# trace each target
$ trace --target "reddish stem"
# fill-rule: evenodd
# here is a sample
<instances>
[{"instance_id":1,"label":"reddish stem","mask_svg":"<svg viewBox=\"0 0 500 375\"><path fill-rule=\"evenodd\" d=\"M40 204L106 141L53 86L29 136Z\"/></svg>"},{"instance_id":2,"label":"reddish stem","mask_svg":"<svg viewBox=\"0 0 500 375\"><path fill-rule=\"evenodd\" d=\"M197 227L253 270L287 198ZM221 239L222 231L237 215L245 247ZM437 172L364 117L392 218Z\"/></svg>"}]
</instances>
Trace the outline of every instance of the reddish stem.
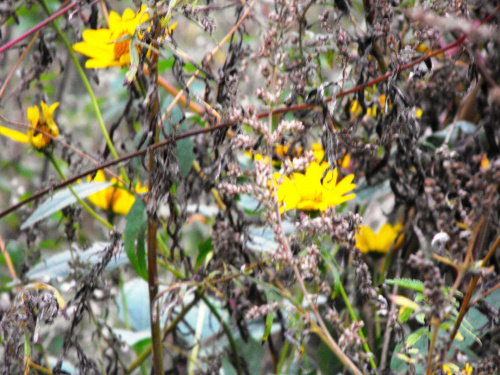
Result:
<instances>
[{"instance_id":1,"label":"reddish stem","mask_svg":"<svg viewBox=\"0 0 500 375\"><path fill-rule=\"evenodd\" d=\"M78 0L65 7L60 9L51 16L42 22L20 36L0 47L0 53L5 51L22 40L44 27L55 19L67 12L69 10L73 8L84 0Z\"/></svg>"}]
</instances>

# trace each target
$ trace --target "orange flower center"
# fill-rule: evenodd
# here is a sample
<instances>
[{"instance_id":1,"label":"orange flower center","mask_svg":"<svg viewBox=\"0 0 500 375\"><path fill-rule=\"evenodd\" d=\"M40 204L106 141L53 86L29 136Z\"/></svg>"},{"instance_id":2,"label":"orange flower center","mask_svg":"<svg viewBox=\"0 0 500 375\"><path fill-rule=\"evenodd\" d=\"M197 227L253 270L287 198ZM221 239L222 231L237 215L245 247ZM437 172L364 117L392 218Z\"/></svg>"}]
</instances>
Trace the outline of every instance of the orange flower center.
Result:
<instances>
[{"instance_id":1,"label":"orange flower center","mask_svg":"<svg viewBox=\"0 0 500 375\"><path fill-rule=\"evenodd\" d=\"M126 41L122 41L114 43L114 52L115 60L119 60L122 56L128 53L129 53L129 40L124 40ZM122 33L117 39L121 38L126 33Z\"/></svg>"},{"instance_id":2,"label":"orange flower center","mask_svg":"<svg viewBox=\"0 0 500 375\"><path fill-rule=\"evenodd\" d=\"M46 134L54 135L50 127L42 120L40 120L33 131L33 137L37 137L37 136L41 137L41 141L40 143L44 145L47 145L52 142L52 139L48 136Z\"/></svg>"}]
</instances>

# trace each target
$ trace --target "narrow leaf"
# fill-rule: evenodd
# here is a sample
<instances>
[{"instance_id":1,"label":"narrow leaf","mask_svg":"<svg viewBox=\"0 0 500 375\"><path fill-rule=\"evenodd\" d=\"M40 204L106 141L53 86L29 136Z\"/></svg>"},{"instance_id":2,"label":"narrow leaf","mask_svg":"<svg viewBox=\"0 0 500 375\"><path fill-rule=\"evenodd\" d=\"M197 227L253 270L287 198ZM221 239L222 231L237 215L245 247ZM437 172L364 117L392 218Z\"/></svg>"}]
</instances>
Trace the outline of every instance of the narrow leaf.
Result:
<instances>
[{"instance_id":1,"label":"narrow leaf","mask_svg":"<svg viewBox=\"0 0 500 375\"><path fill-rule=\"evenodd\" d=\"M212 240L213 239L209 238L204 241L201 241L198 245L198 255L195 264L194 269L197 270L203 263L206 260L209 253L213 251Z\"/></svg>"},{"instance_id":2,"label":"narrow leaf","mask_svg":"<svg viewBox=\"0 0 500 375\"><path fill-rule=\"evenodd\" d=\"M274 312L272 312L268 314L266 318L266 326L262 339L262 344L266 342L268 338L272 328L274 317Z\"/></svg>"},{"instance_id":3,"label":"narrow leaf","mask_svg":"<svg viewBox=\"0 0 500 375\"><path fill-rule=\"evenodd\" d=\"M125 249L127 256L129 259L131 264L138 275L147 281L148 276L145 258L145 234L146 230L145 223L146 219L144 214L145 208L144 204L141 199L136 199L126 218L127 222L124 235ZM136 238L137 240L137 253L136 250Z\"/></svg>"},{"instance_id":4,"label":"narrow leaf","mask_svg":"<svg viewBox=\"0 0 500 375\"><path fill-rule=\"evenodd\" d=\"M59 211L68 206L77 202L77 200L68 188L65 188L55 193L52 197L48 199L38 207L28 219L21 225L20 229L23 230L36 223ZM107 188L112 184L108 182L87 182L89 183L84 183L73 185L73 188L77 195L82 199Z\"/></svg>"}]
</instances>

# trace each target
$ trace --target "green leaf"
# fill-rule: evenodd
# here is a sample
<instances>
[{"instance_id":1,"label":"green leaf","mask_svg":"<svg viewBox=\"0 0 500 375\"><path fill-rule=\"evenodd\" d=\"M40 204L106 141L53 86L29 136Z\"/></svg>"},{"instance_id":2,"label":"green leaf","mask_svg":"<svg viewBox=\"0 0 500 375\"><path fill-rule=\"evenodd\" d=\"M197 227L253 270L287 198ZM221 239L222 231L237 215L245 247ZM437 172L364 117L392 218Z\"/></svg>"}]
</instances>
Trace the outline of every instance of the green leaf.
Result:
<instances>
[{"instance_id":1,"label":"green leaf","mask_svg":"<svg viewBox=\"0 0 500 375\"><path fill-rule=\"evenodd\" d=\"M325 54L325 57L328 65L331 70L333 67L334 54L333 50L327 50Z\"/></svg>"},{"instance_id":2,"label":"green leaf","mask_svg":"<svg viewBox=\"0 0 500 375\"><path fill-rule=\"evenodd\" d=\"M272 312L268 314L266 318L266 326L262 339L262 343L265 343L267 340L271 331L272 326L273 324L274 316L274 312Z\"/></svg>"},{"instance_id":3,"label":"green leaf","mask_svg":"<svg viewBox=\"0 0 500 375\"><path fill-rule=\"evenodd\" d=\"M408 349L412 347L413 347L413 345L419 341L421 337L425 334L425 331L423 330L418 330L418 331L411 334L407 337L406 344L406 348Z\"/></svg>"},{"instance_id":4,"label":"green leaf","mask_svg":"<svg viewBox=\"0 0 500 375\"><path fill-rule=\"evenodd\" d=\"M59 211L68 206L77 202L75 197L67 187L58 191L50 198L41 204L25 222L21 225L20 229L23 230L36 223ZM84 183L73 185L73 188L77 195L82 199L107 188L112 184L109 182L87 182L89 183Z\"/></svg>"},{"instance_id":5,"label":"green leaf","mask_svg":"<svg viewBox=\"0 0 500 375\"><path fill-rule=\"evenodd\" d=\"M146 219L144 214L145 210L145 206L141 199L136 199L126 218L127 222L124 235L125 249L127 255L134 269L140 277L147 281L148 277L146 261L145 248ZM137 241L137 247L136 245L136 239Z\"/></svg>"},{"instance_id":6,"label":"green leaf","mask_svg":"<svg viewBox=\"0 0 500 375\"><path fill-rule=\"evenodd\" d=\"M193 146L193 142L191 138L186 138L178 141L177 144L176 157L177 155L179 166L179 171L182 176L185 177L188 175L191 170L194 159Z\"/></svg>"},{"instance_id":7,"label":"green leaf","mask_svg":"<svg viewBox=\"0 0 500 375\"><path fill-rule=\"evenodd\" d=\"M130 58L131 62L128 70L125 76L128 83L131 83L136 75L138 69L139 59L139 55L136 47L135 46L136 42L135 38L131 38L129 44Z\"/></svg>"},{"instance_id":8,"label":"green leaf","mask_svg":"<svg viewBox=\"0 0 500 375\"><path fill-rule=\"evenodd\" d=\"M410 317L414 310L408 308L404 308L402 312L400 312L399 316L398 316L401 322L401 323L405 323Z\"/></svg>"},{"instance_id":9,"label":"green leaf","mask_svg":"<svg viewBox=\"0 0 500 375\"><path fill-rule=\"evenodd\" d=\"M422 281L418 280L403 278L399 279L388 279L385 281L387 285L397 285L397 286L421 292L423 292L423 290L424 286Z\"/></svg>"},{"instance_id":10,"label":"green leaf","mask_svg":"<svg viewBox=\"0 0 500 375\"><path fill-rule=\"evenodd\" d=\"M205 261L208 255L213 251L212 240L211 238L207 238L206 240L202 241L198 244L198 255L195 263L194 270L197 270Z\"/></svg>"}]
</instances>

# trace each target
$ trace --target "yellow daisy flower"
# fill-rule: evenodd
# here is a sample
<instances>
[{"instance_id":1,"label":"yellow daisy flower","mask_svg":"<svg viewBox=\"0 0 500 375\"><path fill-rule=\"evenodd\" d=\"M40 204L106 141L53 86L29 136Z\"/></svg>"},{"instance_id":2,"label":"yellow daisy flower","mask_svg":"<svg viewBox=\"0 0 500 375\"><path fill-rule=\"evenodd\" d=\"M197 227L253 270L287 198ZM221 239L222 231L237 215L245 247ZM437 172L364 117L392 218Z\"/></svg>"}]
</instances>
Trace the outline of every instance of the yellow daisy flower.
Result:
<instances>
[{"instance_id":1,"label":"yellow daisy flower","mask_svg":"<svg viewBox=\"0 0 500 375\"><path fill-rule=\"evenodd\" d=\"M8 137L17 142L24 143L30 143L36 150L42 150L51 144L52 138L40 132L43 132L48 134L55 138L59 135L59 130L57 125L53 119L53 114L59 103L57 102L48 107L44 101L41 101L42 114L41 116L39 106L28 107L27 116L31 126L25 134L15 130L0 126L0 134Z\"/></svg>"},{"instance_id":2,"label":"yellow daisy flower","mask_svg":"<svg viewBox=\"0 0 500 375\"><path fill-rule=\"evenodd\" d=\"M130 64L130 53L129 49L130 39L120 40L124 35L133 36L137 27L149 19L149 17L146 11L147 6L143 5L140 10L136 13L130 8L126 9L121 17L116 12L111 11L109 15L109 28L103 28L95 30L90 29L83 32L82 36L84 41L73 45L73 50L91 58L86 61L85 67L98 69L113 66L125 66Z\"/></svg>"},{"instance_id":3,"label":"yellow daisy flower","mask_svg":"<svg viewBox=\"0 0 500 375\"><path fill-rule=\"evenodd\" d=\"M292 178L283 177L283 183L279 185L277 193L279 202L283 204L282 211L286 210L297 209L305 211L325 211L328 207L332 207L345 202L355 197L355 193L347 194L355 188L355 184L352 183L354 175L350 174L338 182L338 172L337 168L325 172L328 168L328 163L324 162L320 164L318 162L314 162L309 165L304 174L300 173L294 173ZM276 172L274 178L276 182L281 176Z\"/></svg>"},{"instance_id":4,"label":"yellow daisy flower","mask_svg":"<svg viewBox=\"0 0 500 375\"><path fill-rule=\"evenodd\" d=\"M116 214L123 215L127 215L136 199L134 195L122 187L122 184L117 182L116 178L113 178L109 181L114 185L89 196L88 199L92 204L106 211L111 210ZM93 180L95 182L103 182L107 180L102 170L99 170ZM140 182L137 182L134 191L138 194L149 192L147 187L141 187ZM90 182L90 175L88 179Z\"/></svg>"},{"instance_id":5,"label":"yellow daisy flower","mask_svg":"<svg viewBox=\"0 0 500 375\"><path fill-rule=\"evenodd\" d=\"M356 236L356 246L360 251L362 253L375 252L385 254L390 250L392 245L395 248L401 245L404 235L399 235L403 228L401 223L397 223L394 227L389 223L385 223L380 229L377 234L368 226L361 226ZM396 243L393 242L397 239Z\"/></svg>"}]
</instances>

